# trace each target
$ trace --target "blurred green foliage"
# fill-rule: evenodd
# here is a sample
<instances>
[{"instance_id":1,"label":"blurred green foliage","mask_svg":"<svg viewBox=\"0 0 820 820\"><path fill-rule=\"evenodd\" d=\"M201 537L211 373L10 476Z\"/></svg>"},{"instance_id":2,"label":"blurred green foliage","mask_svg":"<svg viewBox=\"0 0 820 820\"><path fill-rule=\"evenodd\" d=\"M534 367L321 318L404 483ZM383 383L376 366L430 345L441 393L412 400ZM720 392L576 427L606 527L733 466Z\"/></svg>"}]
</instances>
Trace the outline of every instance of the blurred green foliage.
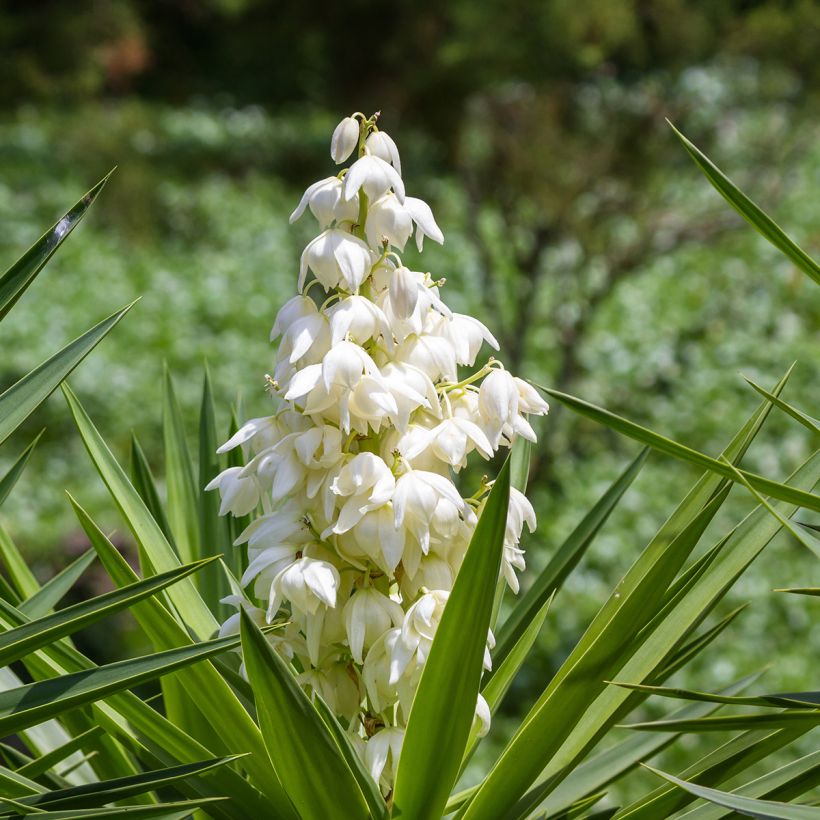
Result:
<instances>
[{"instance_id":1,"label":"blurred green foliage","mask_svg":"<svg viewBox=\"0 0 820 820\"><path fill-rule=\"evenodd\" d=\"M316 12L312 4L268 4L258 0L192 0L182 3L85 0L68 6L51 0L0 10L0 66L17 80L0 88L0 254L11 261L70 203L115 165L120 166L88 219L4 326L0 383L7 385L89 324L139 295L143 300L71 380L103 433L125 460L131 428L137 432L158 473L161 373L167 359L189 419L195 419L203 361L210 363L223 428L239 391L248 417L266 412L263 377L273 357L266 339L276 310L295 288L298 255L311 233L308 225L287 226L287 217L305 185L328 173L327 137L338 118L354 109L383 109L383 126L398 139L409 190L429 201L447 238L443 249L429 242L421 262L408 250L407 259L447 278L448 302L483 319L502 341L502 358L524 375L594 401L707 453L717 453L758 402L738 372L769 386L795 361L799 362L784 397L816 416L820 397L817 351L820 293L726 207L693 166L663 121L671 117L816 257L820 246L820 132L816 97L819 12L812 2L534 2L354 2ZM787 536L780 536L725 604L753 601L725 639L696 666L689 684L713 689L778 657L768 690L806 687L820 647L814 602L770 594L772 588L816 582L813 558ZM514 684L522 713L626 567L695 477L690 469L653 456L564 592L562 609L550 614L538 657ZM0 455L2 468L44 425L47 429L28 472L4 507L4 519L37 565L59 566L80 542L61 492L66 487L107 527L119 528L58 396L45 404ZM638 448L557 407L541 426L531 485L540 525L525 547L536 570ZM747 458L749 468L782 479L817 441L775 413ZM737 487L714 529L724 531L748 509L749 498Z\"/></svg>"}]
</instances>

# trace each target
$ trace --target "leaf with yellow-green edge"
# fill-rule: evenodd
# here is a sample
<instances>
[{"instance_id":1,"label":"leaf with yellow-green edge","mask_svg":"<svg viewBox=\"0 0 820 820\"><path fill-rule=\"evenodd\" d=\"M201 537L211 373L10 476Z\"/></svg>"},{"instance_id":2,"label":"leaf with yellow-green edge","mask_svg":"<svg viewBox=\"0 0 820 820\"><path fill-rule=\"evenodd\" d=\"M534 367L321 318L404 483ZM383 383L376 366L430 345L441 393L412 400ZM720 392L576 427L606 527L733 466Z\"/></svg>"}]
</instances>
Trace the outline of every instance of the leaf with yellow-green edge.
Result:
<instances>
[{"instance_id":1,"label":"leaf with yellow-green edge","mask_svg":"<svg viewBox=\"0 0 820 820\"><path fill-rule=\"evenodd\" d=\"M314 706L322 719L354 776L366 801L372 818L377 819L387 820L388 816L387 806L378 786L365 766L359 754L351 741L349 734L345 731L332 711L318 694L314 692L312 698Z\"/></svg>"},{"instance_id":2,"label":"leaf with yellow-green edge","mask_svg":"<svg viewBox=\"0 0 820 820\"><path fill-rule=\"evenodd\" d=\"M221 470L217 450L219 443L217 436L213 395L209 371L206 365L204 371L199 426L199 464L198 487L199 537L201 555L206 556L219 556L226 560L234 559L226 553L233 550L231 536L226 518L219 515L220 502L218 493L204 489ZM219 601L231 593L224 573L219 565L215 565L198 577L198 587L203 598L217 617L223 620L229 615L229 609Z\"/></svg>"},{"instance_id":3,"label":"leaf with yellow-green edge","mask_svg":"<svg viewBox=\"0 0 820 820\"><path fill-rule=\"evenodd\" d=\"M73 341L6 390L0 397L0 443L6 440L17 427L40 405L115 326L134 304L134 302L108 317Z\"/></svg>"},{"instance_id":4,"label":"leaf with yellow-green edge","mask_svg":"<svg viewBox=\"0 0 820 820\"><path fill-rule=\"evenodd\" d=\"M749 706L768 706L782 709L795 708L820 707L820 692L815 691L775 693L752 696L731 696L674 687L657 686L613 681L613 685L619 686L649 695L656 695L668 698L716 703L728 705Z\"/></svg>"},{"instance_id":5,"label":"leaf with yellow-green edge","mask_svg":"<svg viewBox=\"0 0 820 820\"><path fill-rule=\"evenodd\" d=\"M15 591L20 599L28 599L39 591L40 586L30 569L27 562L5 528L0 523L0 557L3 566L10 578Z\"/></svg>"},{"instance_id":6,"label":"leaf with yellow-green edge","mask_svg":"<svg viewBox=\"0 0 820 820\"><path fill-rule=\"evenodd\" d=\"M150 513L159 526L171 547L178 553L164 507L157 488L155 479L142 447L135 433L132 431L131 436L130 459L130 481L139 494Z\"/></svg>"},{"instance_id":7,"label":"leaf with yellow-green edge","mask_svg":"<svg viewBox=\"0 0 820 820\"><path fill-rule=\"evenodd\" d=\"M281 804L280 817L292 817L292 812L280 784L270 763L261 733L228 684L208 661L182 670L177 674L183 690L188 693L211 730L203 735L212 741L215 734L224 746L211 745L233 752L250 752L243 762L257 788L268 796L274 805ZM132 608L132 614L156 649L165 649L192 644L191 640L184 628L169 616L168 611L159 600L150 598ZM105 568L116 585L123 586L134 582L137 577L134 571L79 504L69 496L76 515Z\"/></svg>"},{"instance_id":8,"label":"leaf with yellow-green edge","mask_svg":"<svg viewBox=\"0 0 820 820\"><path fill-rule=\"evenodd\" d=\"M93 550L87 550L62 570L43 584L35 594L21 603L18 608L30 618L38 618L53 610L94 561L96 556Z\"/></svg>"},{"instance_id":9,"label":"leaf with yellow-green edge","mask_svg":"<svg viewBox=\"0 0 820 820\"><path fill-rule=\"evenodd\" d=\"M93 808L109 803L124 800L140 794L175 786L178 781L201 776L238 758L235 757L223 757L151 771L142 772L132 776L95 782L20 798L21 803L34 809L55 810Z\"/></svg>"},{"instance_id":10,"label":"leaf with yellow-green edge","mask_svg":"<svg viewBox=\"0 0 820 820\"><path fill-rule=\"evenodd\" d=\"M717 460L604 409L578 398L562 392L535 384L536 387L577 413L626 436L634 439L658 451L675 458L709 470L732 481L738 481L736 473L721 461ZM808 491L804 491L750 472L740 471L741 475L756 489L774 498L815 511L820 511L820 496Z\"/></svg>"},{"instance_id":11,"label":"leaf with yellow-green edge","mask_svg":"<svg viewBox=\"0 0 820 820\"><path fill-rule=\"evenodd\" d=\"M361 790L353 774L317 711L299 685L293 672L278 655L245 610L240 608L240 622L243 656L249 680L253 689L261 728L271 761L299 816L305 820L326 820L330 818L366 818L370 816Z\"/></svg>"},{"instance_id":12,"label":"leaf with yellow-green edge","mask_svg":"<svg viewBox=\"0 0 820 820\"><path fill-rule=\"evenodd\" d=\"M737 475L737 480L754 496L756 500L790 532L794 538L811 552L818 558L820 558L820 540L814 536L806 529L795 525L788 519L782 516L748 481L744 476L731 465L729 465Z\"/></svg>"},{"instance_id":13,"label":"leaf with yellow-green edge","mask_svg":"<svg viewBox=\"0 0 820 820\"><path fill-rule=\"evenodd\" d=\"M7 314L33 281L53 254L83 217L102 189L113 171L113 169L89 191L26 251L0 278L0 321Z\"/></svg>"},{"instance_id":14,"label":"leaf with yellow-green edge","mask_svg":"<svg viewBox=\"0 0 820 820\"><path fill-rule=\"evenodd\" d=\"M688 551L675 548L689 526L679 531L676 523L684 514L678 511L663 528L674 525L677 533L671 544L657 537L621 583L528 716L464 812L467 818L501 818L545 767L556 774L566 770L592 747L603 731L612 724L630 693L611 687L603 687L602 678L614 676L622 667L621 677L644 680L662 667L687 633L722 596L735 579L776 534L780 526L762 518L766 511L758 509L736 528L721 556L699 582L680 600L669 617L630 646L629 653L621 655L622 641L615 633L630 627L636 615L647 623L654 613L650 598L661 598L667 583L660 582L659 571L667 575ZM813 488L820 477L820 458L812 459L793 476L798 489ZM710 495L723 484L716 476L702 477L679 510L690 508L692 499ZM756 422L745 428L752 435L767 412L764 408L755 415ZM741 453L750 435L732 443L732 449ZM631 675L630 670L640 670L639 674Z\"/></svg>"},{"instance_id":15,"label":"leaf with yellow-green edge","mask_svg":"<svg viewBox=\"0 0 820 820\"><path fill-rule=\"evenodd\" d=\"M773 590L776 592L785 592L794 594L798 594L816 597L820 596L820 587L805 587L801 588L781 588Z\"/></svg>"},{"instance_id":16,"label":"leaf with yellow-green edge","mask_svg":"<svg viewBox=\"0 0 820 820\"><path fill-rule=\"evenodd\" d=\"M718 790L685 781L646 765L645 768L697 797L742 815L768 820L820 820L820 808L803 805L782 803L754 798Z\"/></svg>"},{"instance_id":17,"label":"leaf with yellow-green edge","mask_svg":"<svg viewBox=\"0 0 820 820\"><path fill-rule=\"evenodd\" d=\"M173 570L143 579L117 590L82 601L53 613L35 619L20 627L0 633L0 666L6 666L22 658L28 653L88 626L107 616L131 607L199 570L207 562L197 562Z\"/></svg>"},{"instance_id":18,"label":"leaf with yellow-green edge","mask_svg":"<svg viewBox=\"0 0 820 820\"><path fill-rule=\"evenodd\" d=\"M148 806L124 806L118 807L110 806L98 808L45 811L34 815L39 820L93 820L109 820L113 818L119 818L139 820L146 818L156 818L156 820L181 820L191 817L194 810L198 808L203 808L211 812L218 803L225 801L223 797L205 798L170 802Z\"/></svg>"},{"instance_id":19,"label":"leaf with yellow-green edge","mask_svg":"<svg viewBox=\"0 0 820 820\"><path fill-rule=\"evenodd\" d=\"M820 433L820 423L816 420L801 411L778 397L773 395L747 377L743 376L746 382L757 392L769 400L777 407L814 433Z\"/></svg>"},{"instance_id":20,"label":"leaf with yellow-green edge","mask_svg":"<svg viewBox=\"0 0 820 820\"><path fill-rule=\"evenodd\" d=\"M41 793L47 791L47 788L41 784L22 775L18 772L6 767L0 766L0 792L8 796L17 798L27 795Z\"/></svg>"},{"instance_id":21,"label":"leaf with yellow-green edge","mask_svg":"<svg viewBox=\"0 0 820 820\"><path fill-rule=\"evenodd\" d=\"M109 695L157 678L236 646L239 639L230 636L133 659L113 663L90 670L24 685L13 689L0 692L0 732L4 736L57 716L69 709L102 699Z\"/></svg>"},{"instance_id":22,"label":"leaf with yellow-green edge","mask_svg":"<svg viewBox=\"0 0 820 820\"><path fill-rule=\"evenodd\" d=\"M184 426L171 375L166 363L163 376L163 439L165 459L165 474L167 489L167 512L169 522L180 557L185 563L200 557L197 495L194 484L193 466L186 438Z\"/></svg>"},{"instance_id":23,"label":"leaf with yellow-green edge","mask_svg":"<svg viewBox=\"0 0 820 820\"><path fill-rule=\"evenodd\" d=\"M65 383L63 392L84 444L97 470L155 573L167 571L179 567L181 562L155 520L96 429L73 391ZM219 624L196 590L191 579L185 579L168 590L168 596L186 625L199 638L209 637L218 630Z\"/></svg>"},{"instance_id":24,"label":"leaf with yellow-green edge","mask_svg":"<svg viewBox=\"0 0 820 820\"><path fill-rule=\"evenodd\" d=\"M664 720L633 723L620 727L634 730L649 731L706 732L736 730L748 730L764 728L786 728L790 726L811 727L820 725L820 711L813 709L793 709L788 711L778 712L748 713L729 716L719 716L693 720L668 721Z\"/></svg>"},{"instance_id":25,"label":"leaf with yellow-green edge","mask_svg":"<svg viewBox=\"0 0 820 820\"><path fill-rule=\"evenodd\" d=\"M555 553L548 564L522 596L500 629L493 655L494 663L500 663L527 628L531 620L544 604L560 587L579 562L628 488L638 475L650 451L645 448L627 467L574 529Z\"/></svg>"},{"instance_id":26,"label":"leaf with yellow-green edge","mask_svg":"<svg viewBox=\"0 0 820 820\"><path fill-rule=\"evenodd\" d=\"M800 269L816 283L820 285L820 266L792 240L784 232L779 226L735 185L720 169L671 123L667 121L674 132L692 158L713 186L734 209L767 240L786 256Z\"/></svg>"},{"instance_id":27,"label":"leaf with yellow-green edge","mask_svg":"<svg viewBox=\"0 0 820 820\"><path fill-rule=\"evenodd\" d=\"M42 430L29 445L25 449L6 473L0 480L0 506L5 501L14 486L21 475L30 458L35 447L42 435Z\"/></svg>"},{"instance_id":28,"label":"leaf with yellow-green edge","mask_svg":"<svg viewBox=\"0 0 820 820\"><path fill-rule=\"evenodd\" d=\"M195 762L214 756L212 751L157 712L141 698L129 691L123 691L91 705L90 712L94 721L103 727L110 736L139 759L166 766ZM191 781L189 791L199 798L227 794L231 799L231 805L248 817L293 818L278 801L265 799L248 781L231 767L216 769L207 781ZM31 653L25 660L26 668L36 680L96 669L96 665L71 646L62 641ZM13 607L0 603L0 627L7 629L26 623L28 619ZM235 820L235 815L216 805L209 810L222 820ZM66 720L69 714L64 714L60 720Z\"/></svg>"},{"instance_id":29,"label":"leaf with yellow-green edge","mask_svg":"<svg viewBox=\"0 0 820 820\"><path fill-rule=\"evenodd\" d=\"M102 727L95 726L70 739L64 744L37 758L32 760L19 768L16 773L32 778L39 777L77 751L82 750L89 742L103 733Z\"/></svg>"},{"instance_id":30,"label":"leaf with yellow-green edge","mask_svg":"<svg viewBox=\"0 0 820 820\"><path fill-rule=\"evenodd\" d=\"M451 789L457 778L474 719L496 583L500 568L509 501L510 466L509 458L504 464L493 486L446 604L426 661L411 708L397 770L394 794L393 817L417 820L441 817Z\"/></svg>"}]
</instances>

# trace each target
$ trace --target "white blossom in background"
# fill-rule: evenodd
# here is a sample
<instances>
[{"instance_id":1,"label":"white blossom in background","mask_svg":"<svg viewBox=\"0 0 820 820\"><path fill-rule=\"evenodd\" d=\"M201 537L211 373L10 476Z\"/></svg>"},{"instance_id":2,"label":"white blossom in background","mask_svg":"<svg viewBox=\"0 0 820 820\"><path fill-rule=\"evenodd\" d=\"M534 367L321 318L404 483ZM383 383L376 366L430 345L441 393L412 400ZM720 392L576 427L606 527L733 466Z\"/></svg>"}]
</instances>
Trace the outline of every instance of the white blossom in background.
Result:
<instances>
[{"instance_id":1,"label":"white blossom in background","mask_svg":"<svg viewBox=\"0 0 820 820\"><path fill-rule=\"evenodd\" d=\"M425 201L405 195L398 147L373 117L356 114L342 120L332 134L330 154L338 165L353 157L350 167L309 186L291 217L291 223L309 211L318 223L318 235L304 248L297 280L298 292L278 311L270 337L279 343L273 374L267 378L275 409L271 416L249 420L219 451L242 447L247 466L227 468L207 486L221 493L221 514L259 512L236 542L247 546L248 568L241 580L246 596L233 595L225 602L247 609L259 623L285 615L290 625L269 637L276 650L297 667L298 679L309 693L318 693L349 726L352 741L386 794L391 788L412 699L450 592L491 485L484 480L475 494L464 498L453 479L471 457L487 459L519 437L536 440L527 416L547 414L548 406L529 384L510 374L495 357L462 379L458 367L473 367L484 344L497 351L498 343L481 321L450 311L441 299L442 281L405 266L399 256L412 234L420 251L425 237L442 244L444 237ZM521 492L511 490L501 573L514 593L525 562L519 543L525 524L531 532L536 522L532 505ZM488 731L491 713L480 697L475 710L480 735ZM222 632L237 631L238 617L230 617ZM488 669L494 638L489 633L485 663Z\"/></svg>"}]
</instances>

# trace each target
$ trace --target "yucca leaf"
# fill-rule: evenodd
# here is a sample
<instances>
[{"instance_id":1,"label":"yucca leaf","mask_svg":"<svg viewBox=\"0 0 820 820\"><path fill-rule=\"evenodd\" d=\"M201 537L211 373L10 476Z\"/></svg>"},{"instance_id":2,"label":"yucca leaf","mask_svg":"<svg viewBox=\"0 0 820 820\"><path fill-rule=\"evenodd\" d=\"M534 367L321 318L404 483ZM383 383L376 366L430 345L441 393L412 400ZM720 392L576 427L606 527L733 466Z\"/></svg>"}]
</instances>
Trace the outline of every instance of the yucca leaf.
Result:
<instances>
[{"instance_id":1,"label":"yucca leaf","mask_svg":"<svg viewBox=\"0 0 820 820\"><path fill-rule=\"evenodd\" d=\"M158 525L98 432L75 395L68 385L63 385L63 391L76 424L91 459L155 573L171 570L180 566L179 559ZM189 579L185 579L169 589L169 596L185 623L200 638L208 637L218 631L219 625Z\"/></svg>"},{"instance_id":2,"label":"yucca leaf","mask_svg":"<svg viewBox=\"0 0 820 820\"><path fill-rule=\"evenodd\" d=\"M280 806L278 817L292 817L292 810L271 766L260 731L228 685L210 663L206 662L182 670L177 674L186 691L196 696L193 701L205 720L228 750L251 753L242 763L250 773L257 788L268 796L274 806ZM157 599L149 598L134 606L132 613L157 650L192 644L185 629L170 616L168 611ZM135 582L136 576L133 570L78 503L71 499L76 515L114 583L120 586Z\"/></svg>"},{"instance_id":3,"label":"yucca leaf","mask_svg":"<svg viewBox=\"0 0 820 820\"><path fill-rule=\"evenodd\" d=\"M550 388L534 385L544 392L579 414L677 459L694 464L736 482L739 478L734 471L721 461L717 460L604 409L583 400ZM820 511L820 495L783 484L753 473L740 471L741 475L756 489L774 498L816 511Z\"/></svg>"},{"instance_id":4,"label":"yucca leaf","mask_svg":"<svg viewBox=\"0 0 820 820\"><path fill-rule=\"evenodd\" d=\"M29 445L25 449L6 473L0 480L0 506L5 501L14 486L21 475L30 458L35 447L42 435L42 430Z\"/></svg>"},{"instance_id":5,"label":"yucca leaf","mask_svg":"<svg viewBox=\"0 0 820 820\"><path fill-rule=\"evenodd\" d=\"M787 711L772 713L750 713L728 716L718 716L695 720L675 721L651 721L626 724L622 728L645 731L707 732L733 730L748 730L766 728L786 728L790 726L811 727L820 725L820 710L794 709Z\"/></svg>"},{"instance_id":6,"label":"yucca leaf","mask_svg":"<svg viewBox=\"0 0 820 820\"><path fill-rule=\"evenodd\" d=\"M131 304L104 320L83 334L6 390L0 397L0 443L6 440L11 433L34 411L113 328L135 303Z\"/></svg>"},{"instance_id":7,"label":"yucca leaf","mask_svg":"<svg viewBox=\"0 0 820 820\"><path fill-rule=\"evenodd\" d=\"M214 558L188 565L144 579L122 588L78 603L37 619L15 629L0 633L0 666L6 666L23 657L28 653L81 629L109 615L131 607L148 597L192 574Z\"/></svg>"},{"instance_id":8,"label":"yucca leaf","mask_svg":"<svg viewBox=\"0 0 820 820\"><path fill-rule=\"evenodd\" d=\"M820 587L805 587L801 588L784 588L773 590L777 592L786 592L795 594L799 594L817 597L820 596Z\"/></svg>"},{"instance_id":9,"label":"yucca leaf","mask_svg":"<svg viewBox=\"0 0 820 820\"><path fill-rule=\"evenodd\" d=\"M317 712L296 681L295 675L278 655L244 609L240 609L243 656L249 680L254 691L259 721L271 761L299 816L305 820L323 820L331 817L364 818L369 816L365 800L353 774Z\"/></svg>"},{"instance_id":10,"label":"yucca leaf","mask_svg":"<svg viewBox=\"0 0 820 820\"><path fill-rule=\"evenodd\" d=\"M372 818L376 820L388 820L388 809L379 789L352 743L348 734L343 728L332 711L318 694L314 693L312 699L315 707L337 745L348 766L353 774L366 801Z\"/></svg>"},{"instance_id":11,"label":"yucca leaf","mask_svg":"<svg viewBox=\"0 0 820 820\"><path fill-rule=\"evenodd\" d=\"M763 820L820 820L820 808L762 800L729 793L687 782L659 770L646 766L648 770L700 798L743 815L759 818Z\"/></svg>"},{"instance_id":12,"label":"yucca leaf","mask_svg":"<svg viewBox=\"0 0 820 820\"><path fill-rule=\"evenodd\" d=\"M200 549L203 556L219 556L226 560L232 560L225 552L232 549L232 540L226 519L219 515L219 494L212 491L207 492L203 489L220 471L220 465L216 450L220 446L217 438L214 403L209 372L206 366L204 372L199 425L199 465L198 488L199 534ZM226 618L229 610L219 601L231 592L222 568L215 564L198 577L198 586L204 599L214 613L222 619Z\"/></svg>"},{"instance_id":13,"label":"yucca leaf","mask_svg":"<svg viewBox=\"0 0 820 820\"><path fill-rule=\"evenodd\" d=\"M616 681L612 684L650 695L657 695L669 698L716 703L720 704L754 706L768 706L780 708L793 708L820 707L820 692L814 691L806 692L765 694L757 696L729 696L679 688L626 683Z\"/></svg>"},{"instance_id":14,"label":"yucca leaf","mask_svg":"<svg viewBox=\"0 0 820 820\"><path fill-rule=\"evenodd\" d=\"M159 526L171 547L178 553L164 507L160 497L152 471L136 434L132 431L131 438L130 461L130 479L132 484L137 491L152 516Z\"/></svg>"},{"instance_id":15,"label":"yucca leaf","mask_svg":"<svg viewBox=\"0 0 820 820\"><path fill-rule=\"evenodd\" d=\"M0 321L8 313L53 254L83 217L111 175L112 171L101 180L89 191L54 225L16 262L0 277Z\"/></svg>"},{"instance_id":16,"label":"yucca leaf","mask_svg":"<svg viewBox=\"0 0 820 820\"><path fill-rule=\"evenodd\" d=\"M473 722L496 583L500 568L509 501L510 464L508 459L498 475L472 537L465 557L441 617L411 708L396 776L393 816L417 820L440 817L458 774Z\"/></svg>"},{"instance_id":17,"label":"yucca leaf","mask_svg":"<svg viewBox=\"0 0 820 820\"><path fill-rule=\"evenodd\" d=\"M163 391L163 439L164 445L168 519L181 560L189 562L199 557L199 537L198 510L193 475L193 467L181 414L170 373L166 364L164 368Z\"/></svg>"},{"instance_id":18,"label":"yucca leaf","mask_svg":"<svg viewBox=\"0 0 820 820\"><path fill-rule=\"evenodd\" d=\"M103 731L101 727L96 726L72 738L61 746L29 762L17 770L18 774L31 778L39 777L77 751L81 750L92 740L101 735Z\"/></svg>"},{"instance_id":19,"label":"yucca leaf","mask_svg":"<svg viewBox=\"0 0 820 820\"><path fill-rule=\"evenodd\" d=\"M669 122L670 126L689 154L713 186L734 209L765 238L793 262L796 266L810 277L815 283L820 284L820 267L812 258L787 236L779 226L729 180L716 165L679 131Z\"/></svg>"},{"instance_id":20,"label":"yucca leaf","mask_svg":"<svg viewBox=\"0 0 820 820\"><path fill-rule=\"evenodd\" d=\"M227 637L170 650L143 657L117 662L89 670L26 685L0 693L0 734L7 735L58 715L71 708L93 702L126 688L136 686L236 646L238 641L237 637Z\"/></svg>"},{"instance_id":21,"label":"yucca leaf","mask_svg":"<svg viewBox=\"0 0 820 820\"><path fill-rule=\"evenodd\" d=\"M614 687L604 688L599 681L608 676L606 667L642 670L636 677L623 673L619 676L643 680L659 669L689 629L725 594L727 588L779 530L779 526L761 518L766 511L757 509L733 533L721 558L676 606L674 612L631 649L632 656L618 654L624 645L614 630L628 630L636 617L651 618L652 612L651 598L663 593L655 562L666 574L681 558L681 550L673 548L683 535L679 529L672 546L660 540L651 545L622 582L527 718L467 808L464 817L500 819L509 805L521 796L549 760L549 770L557 774L586 752L619 712L629 694ZM810 460L794 477L797 488L814 487L820 475L820 457ZM715 485L713 480L702 479L688 498L700 497ZM565 742L560 754L552 759L569 732L573 737ZM743 449L739 442L733 442L733 449ZM649 612L641 611L641 606L649 606Z\"/></svg>"},{"instance_id":22,"label":"yucca leaf","mask_svg":"<svg viewBox=\"0 0 820 820\"><path fill-rule=\"evenodd\" d=\"M22 796L46 792L47 788L41 784L22 775L20 773L6 767L0 766L0 792L8 797L18 798ZM19 752L15 748L14 752Z\"/></svg>"},{"instance_id":23,"label":"yucca leaf","mask_svg":"<svg viewBox=\"0 0 820 820\"><path fill-rule=\"evenodd\" d=\"M20 802L24 805L48 810L93 808L156 790L174 786L180 780L200 776L235 759L231 757L224 757L152 771L144 772L133 776L91 783L20 798Z\"/></svg>"},{"instance_id":24,"label":"yucca leaf","mask_svg":"<svg viewBox=\"0 0 820 820\"><path fill-rule=\"evenodd\" d=\"M519 639L537 612L543 608L544 604L560 587L578 563L628 488L637 476L646 460L649 450L645 448L627 467L575 528L555 553L546 567L522 596L503 624L498 634L496 646L493 654L494 664L500 663Z\"/></svg>"},{"instance_id":25,"label":"yucca leaf","mask_svg":"<svg viewBox=\"0 0 820 820\"><path fill-rule=\"evenodd\" d=\"M170 766L182 763L194 763L213 756L210 750L158 713L142 699L129 691L124 691L92 704L91 711L95 721L104 727L108 734L141 759L151 761L160 766ZM260 793L250 785L246 779L229 766L214 771L208 781L191 781L187 789L197 797L230 796L232 805L249 817L293 817L275 802L266 802ZM70 645L59 642L31 654L24 662L36 680L77 672L95 670L96 666ZM0 607L0 627L11 628L27 622L25 617L12 607ZM218 806L214 806L209 810L225 820L234 820L234 815Z\"/></svg>"},{"instance_id":26,"label":"yucca leaf","mask_svg":"<svg viewBox=\"0 0 820 820\"><path fill-rule=\"evenodd\" d=\"M198 808L206 807L210 810L218 803L224 801L224 797L214 797L164 803L154 805L113 807L109 806L100 808L59 810L39 812L34 816L39 820L83 820L87 818L97 820L107 820L111 818L120 818L142 820L146 818L157 818L161 820L182 820L191 816L192 811Z\"/></svg>"},{"instance_id":27,"label":"yucca leaf","mask_svg":"<svg viewBox=\"0 0 820 820\"><path fill-rule=\"evenodd\" d=\"M30 569L27 562L5 528L0 523L0 559L11 580L15 591L21 600L31 597L39 591L40 586Z\"/></svg>"},{"instance_id":28,"label":"yucca leaf","mask_svg":"<svg viewBox=\"0 0 820 820\"><path fill-rule=\"evenodd\" d=\"M565 809L574 802L607 786L672 744L680 736L674 732L669 734L637 735L628 737L577 766L568 775L540 806L549 816ZM698 703L685 706L671 713L668 719L690 719L707 715L720 708L719 704ZM725 689L723 693L729 696L744 689L760 675L754 674L741 679ZM533 805L533 797L528 802L525 795L523 805ZM537 797L537 786L534 792Z\"/></svg>"},{"instance_id":29,"label":"yucca leaf","mask_svg":"<svg viewBox=\"0 0 820 820\"><path fill-rule=\"evenodd\" d=\"M19 610L31 618L38 618L43 616L54 609L94 561L96 556L93 550L87 550L62 570L43 584L37 592L19 605Z\"/></svg>"},{"instance_id":30,"label":"yucca leaf","mask_svg":"<svg viewBox=\"0 0 820 820\"><path fill-rule=\"evenodd\" d=\"M776 406L815 434L820 433L820 423L806 414L774 395L770 393L750 379L744 376L745 381L757 392L771 402Z\"/></svg>"}]
</instances>

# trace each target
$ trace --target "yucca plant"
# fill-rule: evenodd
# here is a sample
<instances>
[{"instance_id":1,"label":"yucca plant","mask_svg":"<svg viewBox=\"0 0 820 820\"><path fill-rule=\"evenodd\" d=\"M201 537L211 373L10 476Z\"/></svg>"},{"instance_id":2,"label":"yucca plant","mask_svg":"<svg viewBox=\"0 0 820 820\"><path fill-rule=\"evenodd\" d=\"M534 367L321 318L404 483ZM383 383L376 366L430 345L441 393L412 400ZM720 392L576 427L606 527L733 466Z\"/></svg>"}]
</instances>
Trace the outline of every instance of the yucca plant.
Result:
<instances>
[{"instance_id":1,"label":"yucca plant","mask_svg":"<svg viewBox=\"0 0 820 820\"><path fill-rule=\"evenodd\" d=\"M410 412L429 411L410 369L397 374L413 391L387 385L373 330L384 335L410 320L420 300L446 318L436 302L439 283L404 269L390 246L403 246L414 221L422 236L441 234L424 203L404 197L396 144L363 115L343 120L332 141L333 160L359 155L348 173L326 179L305 193L326 239L306 251L305 269L331 294L330 303L299 302L290 324L324 309L337 319L344 303L355 314L320 353L323 359L337 342L347 344L333 369L303 375L280 346L280 365L268 384L287 410L310 417L258 447L246 465L242 447L221 453L211 386L206 372L196 461L191 456L169 373L163 391L165 497L135 436L129 475L121 466L64 379L129 308L110 316L0 395L0 443L59 385L97 472L132 535L139 555L139 576L74 497L68 498L93 548L41 587L4 529L0 541L7 580L0 585L0 816L221 818L819 817L820 753L806 754L760 776L748 772L818 727L820 699L817 692L747 694L757 673L717 693L683 690L663 685L676 671L726 635L739 611L714 619L711 613L758 555L782 528L819 554L813 529L799 524L797 510L820 511L820 457L815 452L784 483L745 471L740 464L773 409L818 433L818 421L782 398L789 373L770 389L751 385L764 399L715 459L575 397L538 388L570 409L645 445L563 543L542 572L505 608L499 607L505 581L515 586L518 525L510 538L511 486L521 525L529 515L522 494L526 490L530 433L518 408L543 409L532 388L502 376L466 400L471 377L429 376L437 396L484 403L430 424L412 447L390 441L381 450L381 426L391 430L400 407L380 394L419 401ZM512 455L463 507L454 499L448 540L461 547L447 592L425 611L429 643L407 688L379 704L378 679L367 668L381 636L368 633L373 622L398 632L438 590L429 583L413 584L406 541L389 561L390 530L351 553L335 510L317 528L319 513L299 480L273 489L276 470L289 452L280 442L318 426L340 429L345 466L398 452L389 475L338 472L327 490L328 506L358 498L346 513L355 526L386 503L396 505L395 485L412 472L430 472L413 461L430 449L455 470L471 448L489 455L503 445ZM489 770L470 789L456 790L490 715L498 709L560 596L560 590L626 491L652 449L705 470L621 579ZM78 651L70 635L106 616L128 609L153 648L153 654L99 666ZM625 806L606 798L607 790L688 733L730 732L729 738L673 774L655 770L657 786ZM4 317L102 189L104 179L0 279L0 318ZM820 268L682 135L687 150L726 200L803 271L820 283ZM249 539L292 499L312 535L255 573L244 550L230 545ZM708 526L735 484L746 490L754 506L742 521L716 541L703 543ZM103 564L116 590L60 609L62 599L95 558ZM365 593L376 602L329 637L309 619ZM649 696L686 701L660 721L638 722L629 717ZM29 447L0 481L0 504L27 464ZM352 708L343 680L313 673L341 663L355 686ZM315 344L324 327L306 322L287 344ZM226 433L234 443L249 439L261 428L239 424L237 410ZM265 550L293 547L293 532L261 545L251 543L252 563ZM477 325L463 318L454 345L464 341L470 359ZM161 679L161 697L146 701L133 688ZM366 376L352 420L338 413ZM427 520L432 545L440 535L433 508ZM326 390L311 412L303 398L313 390ZM346 589L340 579L350 561L358 574ZM380 480L390 492L379 502L373 489ZM495 362L478 372L486 377L502 372ZM811 586L786 592L818 595Z\"/></svg>"}]
</instances>

